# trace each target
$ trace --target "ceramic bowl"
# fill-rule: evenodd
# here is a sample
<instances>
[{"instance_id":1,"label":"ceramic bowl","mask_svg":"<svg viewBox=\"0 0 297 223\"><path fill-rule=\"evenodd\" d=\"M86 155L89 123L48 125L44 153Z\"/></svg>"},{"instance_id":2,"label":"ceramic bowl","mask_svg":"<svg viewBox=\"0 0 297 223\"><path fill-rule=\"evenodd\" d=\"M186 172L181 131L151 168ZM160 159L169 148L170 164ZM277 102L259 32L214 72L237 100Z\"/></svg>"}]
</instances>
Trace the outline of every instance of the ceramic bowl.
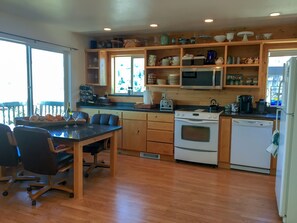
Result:
<instances>
[{"instance_id":1,"label":"ceramic bowl","mask_svg":"<svg viewBox=\"0 0 297 223\"><path fill-rule=\"evenodd\" d=\"M166 85L166 80L164 79L157 79L157 84L160 85Z\"/></svg>"},{"instance_id":2,"label":"ceramic bowl","mask_svg":"<svg viewBox=\"0 0 297 223\"><path fill-rule=\"evenodd\" d=\"M225 41L226 37L225 35L218 35L214 36L214 38L217 42L221 42Z\"/></svg>"},{"instance_id":3,"label":"ceramic bowl","mask_svg":"<svg viewBox=\"0 0 297 223\"><path fill-rule=\"evenodd\" d=\"M269 39L271 38L272 34L273 33L267 33L263 34L264 39L268 40Z\"/></svg>"}]
</instances>

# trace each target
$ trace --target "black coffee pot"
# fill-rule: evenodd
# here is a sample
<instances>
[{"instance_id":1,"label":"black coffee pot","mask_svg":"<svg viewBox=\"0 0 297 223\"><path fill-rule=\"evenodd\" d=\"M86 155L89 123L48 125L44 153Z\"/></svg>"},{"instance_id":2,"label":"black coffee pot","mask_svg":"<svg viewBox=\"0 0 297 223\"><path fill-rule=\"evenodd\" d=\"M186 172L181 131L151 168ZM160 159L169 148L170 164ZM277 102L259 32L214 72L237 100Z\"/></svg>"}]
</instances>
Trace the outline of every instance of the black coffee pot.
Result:
<instances>
[{"instance_id":1,"label":"black coffee pot","mask_svg":"<svg viewBox=\"0 0 297 223\"><path fill-rule=\"evenodd\" d=\"M240 113L252 113L253 111L253 107L252 103L253 101L253 97L250 95L240 95L239 98L239 109Z\"/></svg>"}]
</instances>

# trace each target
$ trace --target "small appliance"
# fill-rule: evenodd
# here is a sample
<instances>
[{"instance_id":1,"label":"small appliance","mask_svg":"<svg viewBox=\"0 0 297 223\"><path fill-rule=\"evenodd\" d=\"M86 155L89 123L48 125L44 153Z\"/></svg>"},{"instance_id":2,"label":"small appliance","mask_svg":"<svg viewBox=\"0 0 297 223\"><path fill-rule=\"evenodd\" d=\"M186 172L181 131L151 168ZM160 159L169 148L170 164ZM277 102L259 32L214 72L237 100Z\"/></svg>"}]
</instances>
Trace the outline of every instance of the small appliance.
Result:
<instances>
[{"instance_id":1,"label":"small appliance","mask_svg":"<svg viewBox=\"0 0 297 223\"><path fill-rule=\"evenodd\" d=\"M253 111L253 105L252 107L253 97L250 95L240 95L239 98L239 112L242 113L252 113Z\"/></svg>"},{"instance_id":2,"label":"small appliance","mask_svg":"<svg viewBox=\"0 0 297 223\"><path fill-rule=\"evenodd\" d=\"M173 111L174 107L173 100L169 99L166 98L166 94L164 92L162 95L162 98L160 102L160 111Z\"/></svg>"},{"instance_id":3,"label":"small appliance","mask_svg":"<svg viewBox=\"0 0 297 223\"><path fill-rule=\"evenodd\" d=\"M181 84L181 88L190 89L222 89L223 81L223 69L220 67L210 67L204 68L199 67L201 68L182 68L181 73L182 71Z\"/></svg>"}]
</instances>

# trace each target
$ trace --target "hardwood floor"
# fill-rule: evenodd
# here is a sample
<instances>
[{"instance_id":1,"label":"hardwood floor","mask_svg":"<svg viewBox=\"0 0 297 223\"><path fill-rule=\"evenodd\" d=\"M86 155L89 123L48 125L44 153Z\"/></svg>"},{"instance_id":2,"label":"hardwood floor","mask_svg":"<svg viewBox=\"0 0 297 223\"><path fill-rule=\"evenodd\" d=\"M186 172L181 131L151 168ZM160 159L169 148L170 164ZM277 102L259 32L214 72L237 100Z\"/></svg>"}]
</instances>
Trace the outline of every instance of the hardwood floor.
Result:
<instances>
[{"instance_id":1,"label":"hardwood floor","mask_svg":"<svg viewBox=\"0 0 297 223\"><path fill-rule=\"evenodd\" d=\"M118 170L116 178L110 177L108 169L97 169L84 181L84 199L78 200L69 198L67 193L56 191L51 191L38 199L36 207L32 207L26 191L27 182L14 184L7 197L0 196L0 222L5 223L64 222L62 223L90 222L103 223L107 222L128 223L231 223L243 222L247 223L262 222L277 223L282 221L278 218L274 189L275 177L260 174L214 168L210 167L140 158L123 155L118 155ZM4 186L0 183L1 194Z\"/></svg>"}]
</instances>

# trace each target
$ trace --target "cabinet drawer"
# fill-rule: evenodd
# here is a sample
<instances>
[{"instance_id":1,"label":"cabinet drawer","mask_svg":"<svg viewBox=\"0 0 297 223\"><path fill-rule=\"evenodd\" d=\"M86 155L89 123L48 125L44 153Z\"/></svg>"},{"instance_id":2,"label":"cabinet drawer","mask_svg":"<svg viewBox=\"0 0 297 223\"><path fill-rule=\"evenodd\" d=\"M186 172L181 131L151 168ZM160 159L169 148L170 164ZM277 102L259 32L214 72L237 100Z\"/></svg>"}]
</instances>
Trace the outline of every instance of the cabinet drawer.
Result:
<instances>
[{"instance_id":1,"label":"cabinet drawer","mask_svg":"<svg viewBox=\"0 0 297 223\"><path fill-rule=\"evenodd\" d=\"M153 129L162 130L173 131L174 127L174 124L172 123L156 122L148 122L148 129Z\"/></svg>"},{"instance_id":2,"label":"cabinet drawer","mask_svg":"<svg viewBox=\"0 0 297 223\"><path fill-rule=\"evenodd\" d=\"M174 118L173 114L168 114L152 113L148 113L148 121L153 121L168 122L173 123L174 119Z\"/></svg>"},{"instance_id":3,"label":"cabinet drawer","mask_svg":"<svg viewBox=\"0 0 297 223\"><path fill-rule=\"evenodd\" d=\"M126 112L127 111L123 112L123 119L141 120L146 120L147 113L145 112L130 112L128 111Z\"/></svg>"},{"instance_id":4,"label":"cabinet drawer","mask_svg":"<svg viewBox=\"0 0 297 223\"><path fill-rule=\"evenodd\" d=\"M168 155L173 155L173 144L162 143L154 142L147 142L147 152L159 154Z\"/></svg>"},{"instance_id":5,"label":"cabinet drawer","mask_svg":"<svg viewBox=\"0 0 297 223\"><path fill-rule=\"evenodd\" d=\"M116 110L101 109L99 111L100 114L110 114L118 116L120 120L122 117L122 111Z\"/></svg>"},{"instance_id":6,"label":"cabinet drawer","mask_svg":"<svg viewBox=\"0 0 297 223\"><path fill-rule=\"evenodd\" d=\"M147 133L147 140L152 141L158 142L173 143L173 132L166 131L152 130L148 130Z\"/></svg>"}]
</instances>

